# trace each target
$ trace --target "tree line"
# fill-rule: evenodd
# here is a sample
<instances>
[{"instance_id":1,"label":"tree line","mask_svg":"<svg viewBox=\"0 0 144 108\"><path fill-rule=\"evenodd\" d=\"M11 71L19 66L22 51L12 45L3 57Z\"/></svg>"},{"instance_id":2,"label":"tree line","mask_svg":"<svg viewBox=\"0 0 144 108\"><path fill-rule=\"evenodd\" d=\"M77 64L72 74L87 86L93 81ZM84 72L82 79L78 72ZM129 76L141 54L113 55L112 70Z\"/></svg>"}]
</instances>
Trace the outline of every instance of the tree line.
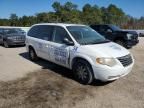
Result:
<instances>
[{"instance_id":1,"label":"tree line","mask_svg":"<svg viewBox=\"0 0 144 108\"><path fill-rule=\"evenodd\" d=\"M126 29L144 29L144 17L139 18L135 18L126 14L122 9L113 4L111 4L107 7L100 7L95 4L95 5L86 4L81 8L83 9L78 9L78 5L75 4L71 2L67 2L64 4L60 4L60 2L54 2L52 5L52 6L54 10L53 12L46 12L38 13L32 16L25 16L19 17L14 13L10 15L9 19L0 19L0 26L30 26L36 23L49 23L53 22L64 23L77 23L89 25L92 24L114 24Z\"/></svg>"}]
</instances>

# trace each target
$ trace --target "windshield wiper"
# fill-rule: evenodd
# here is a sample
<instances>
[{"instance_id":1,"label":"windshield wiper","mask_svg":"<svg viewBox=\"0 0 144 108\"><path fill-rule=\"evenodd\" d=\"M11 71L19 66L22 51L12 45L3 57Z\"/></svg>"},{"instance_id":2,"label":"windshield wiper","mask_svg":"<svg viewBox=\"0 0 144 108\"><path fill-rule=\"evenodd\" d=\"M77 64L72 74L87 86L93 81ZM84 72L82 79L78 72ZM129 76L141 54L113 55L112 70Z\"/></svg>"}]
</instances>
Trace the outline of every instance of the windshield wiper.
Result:
<instances>
[{"instance_id":1,"label":"windshield wiper","mask_svg":"<svg viewBox=\"0 0 144 108\"><path fill-rule=\"evenodd\" d=\"M97 44L110 42L110 40L103 40L105 41L100 41L89 43L87 44Z\"/></svg>"}]
</instances>

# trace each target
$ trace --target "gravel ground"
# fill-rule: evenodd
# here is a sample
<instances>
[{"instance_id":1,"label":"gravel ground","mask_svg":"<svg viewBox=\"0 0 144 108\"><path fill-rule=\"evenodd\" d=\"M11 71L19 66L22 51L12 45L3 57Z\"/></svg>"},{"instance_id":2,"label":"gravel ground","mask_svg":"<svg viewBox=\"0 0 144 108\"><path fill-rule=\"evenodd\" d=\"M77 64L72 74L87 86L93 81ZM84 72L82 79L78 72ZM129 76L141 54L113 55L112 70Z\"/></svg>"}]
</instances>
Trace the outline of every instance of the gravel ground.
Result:
<instances>
[{"instance_id":1,"label":"gravel ground","mask_svg":"<svg viewBox=\"0 0 144 108\"><path fill-rule=\"evenodd\" d=\"M36 63L31 62L28 60L27 53L25 53L25 48L12 48L6 49L0 46L0 81L1 79L0 86L0 108L69 108L126 108L144 108L144 61L144 38L140 38L140 43L136 46L130 50L133 54L135 59L135 64L133 69L131 73L124 77L120 79L110 83L103 83L99 81L94 81L94 83L90 85L82 85L75 81L70 70L61 67L53 64L46 61L42 60Z\"/></svg>"},{"instance_id":2,"label":"gravel ground","mask_svg":"<svg viewBox=\"0 0 144 108\"><path fill-rule=\"evenodd\" d=\"M5 48L1 46L0 47L0 81L5 81L14 80L18 78L21 78L27 74L27 73L37 71L35 70L41 69L41 66L38 65L34 63L27 59L25 58L27 58L26 49L25 47L19 47Z\"/></svg>"}]
</instances>

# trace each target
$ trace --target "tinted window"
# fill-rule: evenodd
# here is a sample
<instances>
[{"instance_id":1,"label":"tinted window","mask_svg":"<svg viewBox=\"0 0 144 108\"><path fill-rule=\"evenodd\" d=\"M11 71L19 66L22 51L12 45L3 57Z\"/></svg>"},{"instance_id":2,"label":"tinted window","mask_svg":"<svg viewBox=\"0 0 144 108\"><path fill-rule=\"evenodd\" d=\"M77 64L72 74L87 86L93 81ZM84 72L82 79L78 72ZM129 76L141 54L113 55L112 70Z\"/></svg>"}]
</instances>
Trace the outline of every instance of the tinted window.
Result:
<instances>
[{"instance_id":1,"label":"tinted window","mask_svg":"<svg viewBox=\"0 0 144 108\"><path fill-rule=\"evenodd\" d=\"M31 28L28 33L28 36L34 37L38 37L38 36L39 32L38 34L39 30L39 28L38 30L39 26L35 26Z\"/></svg>"},{"instance_id":2,"label":"tinted window","mask_svg":"<svg viewBox=\"0 0 144 108\"><path fill-rule=\"evenodd\" d=\"M97 31L99 31L100 26L98 25L94 25L90 26L90 27Z\"/></svg>"},{"instance_id":3,"label":"tinted window","mask_svg":"<svg viewBox=\"0 0 144 108\"><path fill-rule=\"evenodd\" d=\"M3 34L3 29L0 29L0 34Z\"/></svg>"},{"instance_id":4,"label":"tinted window","mask_svg":"<svg viewBox=\"0 0 144 108\"><path fill-rule=\"evenodd\" d=\"M109 26L104 25L100 26L100 32L105 32L109 29L111 28L107 27Z\"/></svg>"},{"instance_id":5,"label":"tinted window","mask_svg":"<svg viewBox=\"0 0 144 108\"><path fill-rule=\"evenodd\" d=\"M53 31L54 26L53 28L53 26L45 25L38 25L40 26L35 26L29 30L31 31L28 32L28 36L29 36L41 39L46 40L51 40L52 35Z\"/></svg>"},{"instance_id":6,"label":"tinted window","mask_svg":"<svg viewBox=\"0 0 144 108\"><path fill-rule=\"evenodd\" d=\"M9 29L5 32L8 34L11 34L16 33L18 32L14 29Z\"/></svg>"},{"instance_id":7,"label":"tinted window","mask_svg":"<svg viewBox=\"0 0 144 108\"><path fill-rule=\"evenodd\" d=\"M64 44L63 43L65 42L63 42L64 38L68 38L71 42L71 40L67 32L64 28L60 27L55 27L54 35L53 40L55 42Z\"/></svg>"}]
</instances>

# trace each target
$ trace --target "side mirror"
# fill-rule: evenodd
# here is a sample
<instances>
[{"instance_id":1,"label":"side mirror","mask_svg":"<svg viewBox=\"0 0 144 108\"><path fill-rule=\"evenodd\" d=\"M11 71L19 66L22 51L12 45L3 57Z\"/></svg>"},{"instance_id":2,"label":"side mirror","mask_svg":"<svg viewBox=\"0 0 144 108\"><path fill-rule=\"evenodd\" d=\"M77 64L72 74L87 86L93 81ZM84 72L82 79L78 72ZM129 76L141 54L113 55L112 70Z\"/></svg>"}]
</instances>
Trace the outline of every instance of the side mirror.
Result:
<instances>
[{"instance_id":1,"label":"side mirror","mask_svg":"<svg viewBox=\"0 0 144 108\"><path fill-rule=\"evenodd\" d=\"M112 33L112 30L111 29L107 29L106 33L107 32L108 33Z\"/></svg>"},{"instance_id":2,"label":"side mirror","mask_svg":"<svg viewBox=\"0 0 144 108\"><path fill-rule=\"evenodd\" d=\"M70 45L71 46L75 44L67 38L64 38L63 42L67 45Z\"/></svg>"}]
</instances>

